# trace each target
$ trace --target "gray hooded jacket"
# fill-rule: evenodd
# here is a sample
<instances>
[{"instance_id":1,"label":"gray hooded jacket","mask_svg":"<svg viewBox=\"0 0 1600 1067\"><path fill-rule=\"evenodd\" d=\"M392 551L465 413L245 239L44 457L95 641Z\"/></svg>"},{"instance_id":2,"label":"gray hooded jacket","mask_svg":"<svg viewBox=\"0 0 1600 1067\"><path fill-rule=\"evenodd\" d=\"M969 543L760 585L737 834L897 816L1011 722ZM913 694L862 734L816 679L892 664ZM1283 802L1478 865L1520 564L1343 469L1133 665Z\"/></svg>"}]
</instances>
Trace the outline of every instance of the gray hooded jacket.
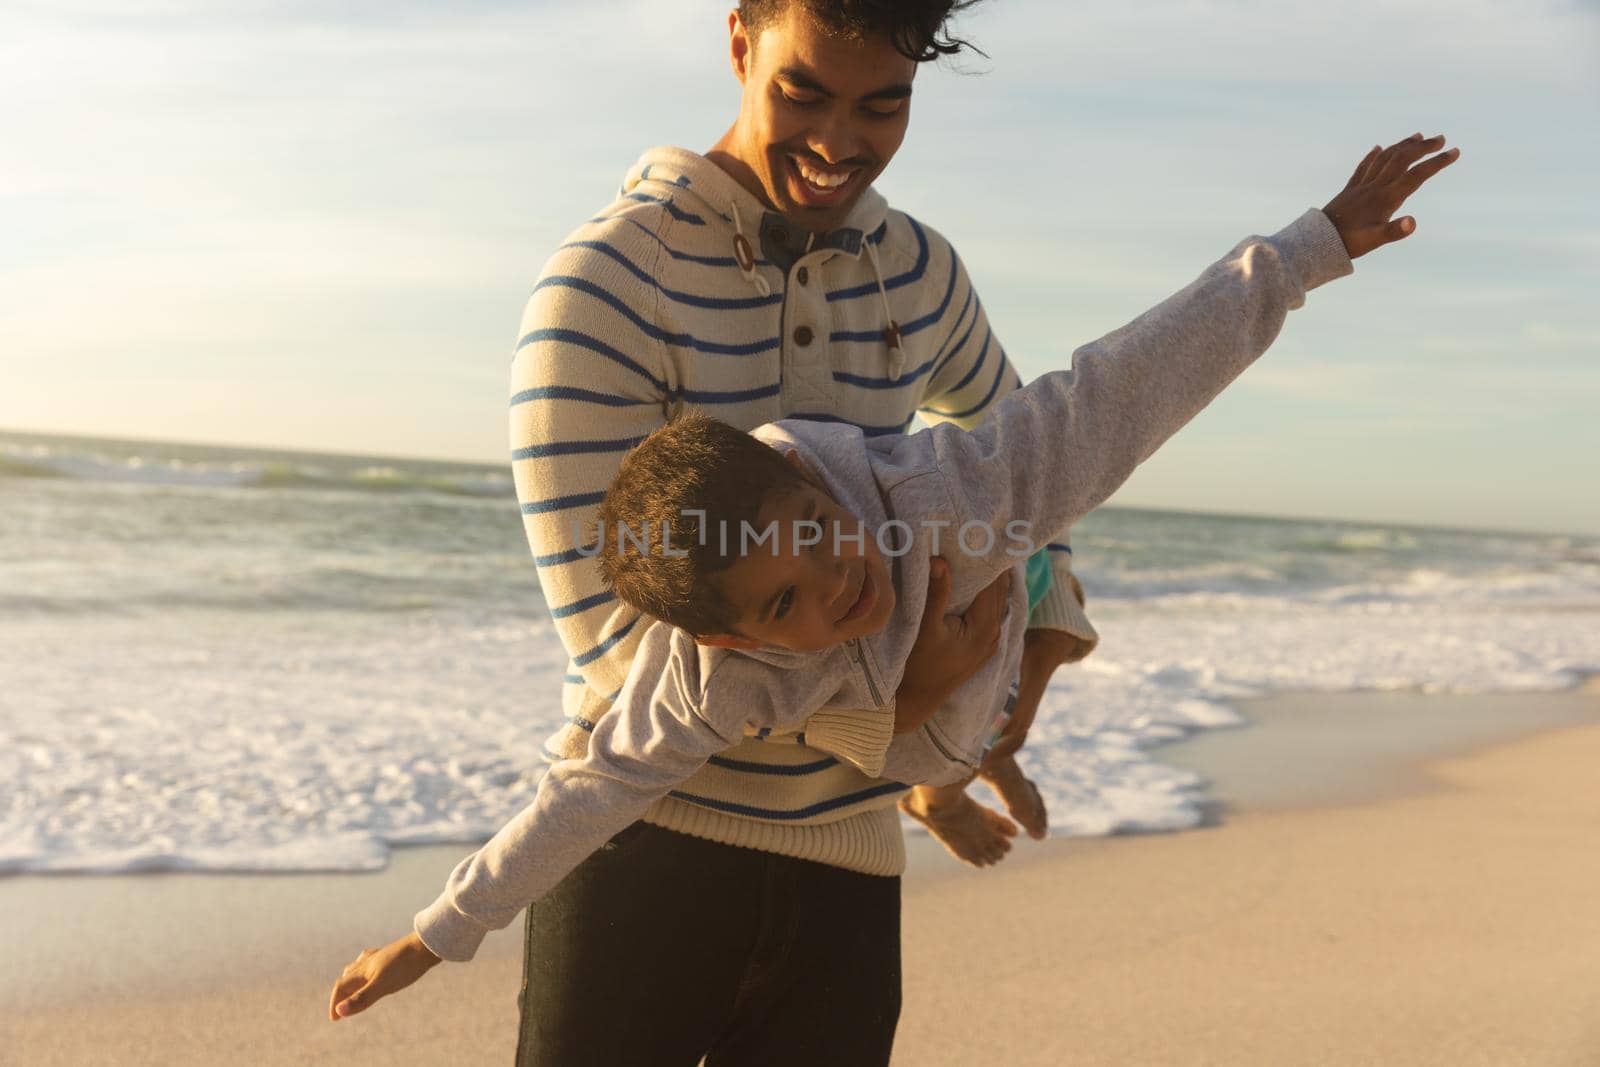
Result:
<instances>
[{"instance_id":1,"label":"gray hooded jacket","mask_svg":"<svg viewBox=\"0 0 1600 1067\"><path fill-rule=\"evenodd\" d=\"M453 872L442 895L416 917L416 932L441 959L469 960L488 930L502 928L598 847L753 728L806 733L805 742L898 782L958 782L976 766L991 726L1015 689L1027 617L1025 582L1014 580L999 652L920 729L892 739L893 698L920 625L936 535L951 569L951 610L961 610L1003 570L1023 564L1007 526L1020 522L1039 545L1107 499L1137 467L1263 353L1309 290L1353 270L1339 235L1324 214L1314 209L1271 237L1248 237L1184 289L1127 325L1074 352L1069 370L1054 371L1005 397L974 431L945 424L911 435L868 438L850 425L789 421L762 426L755 435L778 448L793 448L836 498L873 531L896 519L910 528L911 548L889 558L898 602L889 623L875 634L813 654L766 648L748 652L701 647L683 633L657 622L646 634L613 709L596 724L585 759L559 762L548 771L533 802ZM992 539L972 535L957 550L950 538L973 523L995 532Z\"/></svg>"}]
</instances>

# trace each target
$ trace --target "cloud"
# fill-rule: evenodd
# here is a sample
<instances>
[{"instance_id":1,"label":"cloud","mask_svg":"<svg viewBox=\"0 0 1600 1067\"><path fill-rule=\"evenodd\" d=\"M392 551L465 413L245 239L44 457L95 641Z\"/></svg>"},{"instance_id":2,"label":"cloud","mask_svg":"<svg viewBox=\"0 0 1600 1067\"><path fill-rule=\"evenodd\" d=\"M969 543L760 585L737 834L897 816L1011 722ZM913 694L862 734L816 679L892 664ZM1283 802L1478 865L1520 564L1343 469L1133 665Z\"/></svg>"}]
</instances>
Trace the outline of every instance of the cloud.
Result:
<instances>
[{"instance_id":1,"label":"cloud","mask_svg":"<svg viewBox=\"0 0 1600 1067\"><path fill-rule=\"evenodd\" d=\"M1600 355L1600 326L1572 326L1547 322L1533 322L1523 326L1522 337L1528 346L1547 350L1568 351L1581 351L1591 357Z\"/></svg>"},{"instance_id":2,"label":"cloud","mask_svg":"<svg viewBox=\"0 0 1600 1067\"><path fill-rule=\"evenodd\" d=\"M4 381L30 381L31 425L75 417L70 378L40 365L127 376L127 402L176 427L194 406L136 386L143 379L175 388L200 367L240 383L295 380L307 394L333 395L400 363L465 412L487 379L498 379L527 287L558 240L608 199L627 165L652 142L707 147L734 117L739 91L725 61L724 5L692 0L631 0L625 3L252 0L38 1L0 7L0 319ZM1272 352L1197 428L1203 440L1307 412L1333 423L1443 434L1493 428L1510 452L1538 449L1540 411L1570 434L1582 405L1600 404L1592 367L1600 316L1591 309L1600 241L1600 146L1586 137L1600 85L1593 3L1532 0L1355 0L1306 6L1215 0L1156 0L1131 7L1000 0L977 6L959 26L993 57L966 61L980 76L922 69L908 141L880 184L892 202L951 237L980 287L995 330L1024 374L1038 374L1186 283L1243 235L1273 230L1333 195L1364 147L1436 122L1468 155L1417 199L1418 237L1359 262L1356 277L1314 293ZM371 447L415 452L399 418ZM313 434L316 418L284 418Z\"/></svg>"}]
</instances>

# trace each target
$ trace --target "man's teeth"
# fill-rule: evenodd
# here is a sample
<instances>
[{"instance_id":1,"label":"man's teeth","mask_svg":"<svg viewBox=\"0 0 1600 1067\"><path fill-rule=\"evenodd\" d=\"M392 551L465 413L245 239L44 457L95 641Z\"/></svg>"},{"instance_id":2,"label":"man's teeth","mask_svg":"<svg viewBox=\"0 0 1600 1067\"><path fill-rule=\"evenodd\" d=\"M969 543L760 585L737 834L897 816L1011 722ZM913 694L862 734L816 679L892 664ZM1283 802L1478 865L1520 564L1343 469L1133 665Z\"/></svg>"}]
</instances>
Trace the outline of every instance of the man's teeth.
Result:
<instances>
[{"instance_id":1,"label":"man's teeth","mask_svg":"<svg viewBox=\"0 0 1600 1067\"><path fill-rule=\"evenodd\" d=\"M845 183L851 177L852 171L848 170L837 173L818 171L801 162L796 160L797 168L806 181L820 188L829 189L835 188Z\"/></svg>"}]
</instances>

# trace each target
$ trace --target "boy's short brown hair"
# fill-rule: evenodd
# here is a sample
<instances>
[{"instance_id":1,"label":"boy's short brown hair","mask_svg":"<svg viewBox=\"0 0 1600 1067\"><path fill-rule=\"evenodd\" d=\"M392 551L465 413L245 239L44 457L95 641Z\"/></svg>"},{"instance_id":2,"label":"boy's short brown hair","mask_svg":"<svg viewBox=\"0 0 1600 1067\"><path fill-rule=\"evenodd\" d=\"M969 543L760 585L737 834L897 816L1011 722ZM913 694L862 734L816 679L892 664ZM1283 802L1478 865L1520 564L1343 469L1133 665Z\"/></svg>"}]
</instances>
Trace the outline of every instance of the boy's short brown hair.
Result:
<instances>
[{"instance_id":1,"label":"boy's short brown hair","mask_svg":"<svg viewBox=\"0 0 1600 1067\"><path fill-rule=\"evenodd\" d=\"M771 497L804 487L809 481L777 451L749 434L704 414L687 412L651 433L625 457L598 510L598 561L603 579L623 602L698 637L711 634L736 634L738 608L728 599L717 576L735 563L742 522L757 528L762 508ZM719 528L729 531L725 543L718 536Z\"/></svg>"}]
</instances>

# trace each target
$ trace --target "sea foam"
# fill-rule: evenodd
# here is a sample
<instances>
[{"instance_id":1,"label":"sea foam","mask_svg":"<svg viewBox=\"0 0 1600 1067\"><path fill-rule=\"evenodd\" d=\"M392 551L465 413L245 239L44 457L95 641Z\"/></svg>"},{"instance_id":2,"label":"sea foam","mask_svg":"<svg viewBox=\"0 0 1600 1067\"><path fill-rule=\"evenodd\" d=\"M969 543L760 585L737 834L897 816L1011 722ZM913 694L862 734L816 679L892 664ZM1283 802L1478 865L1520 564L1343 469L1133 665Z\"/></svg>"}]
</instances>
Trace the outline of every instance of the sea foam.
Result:
<instances>
[{"instance_id":1,"label":"sea foam","mask_svg":"<svg viewBox=\"0 0 1600 1067\"><path fill-rule=\"evenodd\" d=\"M482 842L532 799L543 771L541 745L560 721L559 694L568 659L549 620L511 493L454 492L437 479L492 488L500 471L391 461L238 453L144 443L49 444L0 438L0 783L0 871L364 870L382 866L396 844ZM1021 758L1049 803L1053 833L1085 834L1182 829L1198 822L1206 794L1198 776L1151 759L1150 748L1198 730L1238 726L1241 701L1290 690L1469 692L1559 690L1600 669L1600 539L1107 510L1091 515L1074 533L1077 563L1103 643L1090 659L1056 672ZM234 466L339 469L340 486L227 480ZM107 472L160 468L161 478L109 476ZM15 470L23 463L58 472L49 478Z\"/></svg>"}]
</instances>

